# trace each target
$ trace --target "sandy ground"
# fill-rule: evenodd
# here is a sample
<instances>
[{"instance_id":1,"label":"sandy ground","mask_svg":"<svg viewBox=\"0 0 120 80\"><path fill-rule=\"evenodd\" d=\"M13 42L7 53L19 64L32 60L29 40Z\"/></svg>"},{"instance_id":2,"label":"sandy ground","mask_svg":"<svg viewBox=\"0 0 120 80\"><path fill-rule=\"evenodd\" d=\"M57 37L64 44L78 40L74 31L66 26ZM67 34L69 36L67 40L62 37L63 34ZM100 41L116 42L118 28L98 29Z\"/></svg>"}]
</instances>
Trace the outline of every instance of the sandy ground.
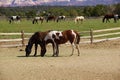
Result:
<instances>
[{"instance_id":1,"label":"sandy ground","mask_svg":"<svg viewBox=\"0 0 120 80\"><path fill-rule=\"evenodd\" d=\"M81 55L79 56L77 56L77 50L74 54L74 55L70 57L69 55L71 54L71 46L67 45L61 45L60 48L60 52L59 57L51 57L52 53L52 49L51 46L47 46L47 50L48 50L45 57L41 57L39 56L35 57L31 56L33 55L33 51L30 57L25 57L25 52L23 51L18 51L21 49L25 49L20 47L14 48L0 48L0 80L120 80L120 40L116 40L114 41L109 41L100 43L92 44L81 44L80 47L80 51ZM38 51L38 56L39 54L40 48Z\"/></svg>"}]
</instances>

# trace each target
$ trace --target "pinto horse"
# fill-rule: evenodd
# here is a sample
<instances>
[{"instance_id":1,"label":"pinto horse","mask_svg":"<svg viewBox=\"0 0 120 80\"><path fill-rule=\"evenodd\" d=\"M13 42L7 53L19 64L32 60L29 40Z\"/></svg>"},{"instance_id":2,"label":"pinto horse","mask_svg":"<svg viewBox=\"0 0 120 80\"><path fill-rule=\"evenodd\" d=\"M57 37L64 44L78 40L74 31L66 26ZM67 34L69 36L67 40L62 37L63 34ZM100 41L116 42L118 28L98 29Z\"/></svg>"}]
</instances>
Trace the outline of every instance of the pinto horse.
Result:
<instances>
[{"instance_id":1,"label":"pinto horse","mask_svg":"<svg viewBox=\"0 0 120 80\"><path fill-rule=\"evenodd\" d=\"M106 23L111 21L108 20L112 18L113 18L115 23L116 23L119 17L117 14L107 14L103 17L103 21L102 19L103 23L104 23L106 19Z\"/></svg>"},{"instance_id":2,"label":"pinto horse","mask_svg":"<svg viewBox=\"0 0 120 80\"><path fill-rule=\"evenodd\" d=\"M34 56L36 56L37 52L38 43L41 47L41 48L45 48L44 47L43 43L42 43L45 37L49 31L45 31L47 32L35 32L31 37L28 42L28 46L27 44L25 49L26 53L26 57L28 57L30 55L33 44L35 44L35 51ZM41 52L43 52L43 49L41 49Z\"/></svg>"},{"instance_id":3,"label":"pinto horse","mask_svg":"<svg viewBox=\"0 0 120 80\"><path fill-rule=\"evenodd\" d=\"M46 46L48 43L52 43L53 49L53 56L56 56L54 55L58 56L59 52L59 44L63 44L67 42L68 41L71 43L72 47L72 52L71 57L73 54L75 46L78 51L78 57L80 53L79 50L79 46L78 45L80 40L80 36L76 31L72 30L67 30L60 32L62 31L49 31L51 30L44 32L38 32L34 33L30 39L29 38L28 45L27 45L25 50L26 52L26 56L29 56L30 55L33 44L35 44L35 52L34 56L36 56L37 52L38 43L41 47L41 56L43 57L45 55L46 51Z\"/></svg>"},{"instance_id":4,"label":"pinto horse","mask_svg":"<svg viewBox=\"0 0 120 80\"><path fill-rule=\"evenodd\" d=\"M21 17L19 16L10 16L9 18L9 22L10 24L15 21L19 21L20 23Z\"/></svg>"},{"instance_id":5,"label":"pinto horse","mask_svg":"<svg viewBox=\"0 0 120 80\"><path fill-rule=\"evenodd\" d=\"M82 24L85 18L83 17L85 16L78 16L74 19L75 23L78 23L80 20Z\"/></svg>"},{"instance_id":6,"label":"pinto horse","mask_svg":"<svg viewBox=\"0 0 120 80\"><path fill-rule=\"evenodd\" d=\"M41 25L43 23L44 17L35 17L32 22L34 24L36 24L37 23L38 25L38 21L41 21Z\"/></svg>"},{"instance_id":7,"label":"pinto horse","mask_svg":"<svg viewBox=\"0 0 120 80\"><path fill-rule=\"evenodd\" d=\"M46 36L44 40L45 41L45 45L51 42L53 46L53 56L58 56L59 52L59 45L62 44L66 43L68 41L71 43L72 47L72 52L71 56L72 56L74 52L74 50L75 46L78 52L78 57L80 53L79 50L79 46L78 45L80 41L80 37L79 33L75 32L77 31L71 30L66 30L64 31L60 32L62 31L50 31ZM44 51L42 52L41 53L41 54L43 57L46 51L46 47L44 47Z\"/></svg>"},{"instance_id":8,"label":"pinto horse","mask_svg":"<svg viewBox=\"0 0 120 80\"><path fill-rule=\"evenodd\" d=\"M61 20L65 20L66 16L62 15L64 16L58 16L57 18L57 22L59 22Z\"/></svg>"}]
</instances>

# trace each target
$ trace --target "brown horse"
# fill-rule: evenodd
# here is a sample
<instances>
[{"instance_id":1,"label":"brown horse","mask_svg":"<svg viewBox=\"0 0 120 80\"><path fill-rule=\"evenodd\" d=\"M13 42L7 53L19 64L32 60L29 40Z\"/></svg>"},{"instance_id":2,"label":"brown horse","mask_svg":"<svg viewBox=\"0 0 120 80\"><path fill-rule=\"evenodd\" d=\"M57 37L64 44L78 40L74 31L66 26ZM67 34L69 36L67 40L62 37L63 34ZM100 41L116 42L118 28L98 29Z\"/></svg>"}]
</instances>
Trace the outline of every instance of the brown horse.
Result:
<instances>
[{"instance_id":1,"label":"brown horse","mask_svg":"<svg viewBox=\"0 0 120 80\"><path fill-rule=\"evenodd\" d=\"M75 46L78 51L78 57L80 53L79 50L79 46L78 45L80 41L80 36L76 31L72 30L66 30L64 31L60 32L62 31L50 31L46 36L44 40L45 43L45 47L47 45L46 44L51 43L52 43L53 47L53 56L58 56L59 52L59 44L63 44L67 42L68 41L71 43L72 47L72 52L71 57L73 54ZM46 51L46 47L43 48L43 49L45 51L41 52L41 54L43 57Z\"/></svg>"},{"instance_id":2,"label":"brown horse","mask_svg":"<svg viewBox=\"0 0 120 80\"><path fill-rule=\"evenodd\" d=\"M31 37L28 42L28 46L27 44L25 49L26 53L26 56L29 56L30 55L33 44L35 44L35 50L34 57L35 55L36 57L38 44L42 47L40 48L44 48L43 43L42 43L44 39L48 32L49 32L51 31L47 31L45 32L35 32ZM41 49L41 52L45 52L43 51L45 50Z\"/></svg>"},{"instance_id":3,"label":"brown horse","mask_svg":"<svg viewBox=\"0 0 120 80\"><path fill-rule=\"evenodd\" d=\"M113 18L115 23L117 22L118 18L119 18L117 14L116 15L114 14L107 14L103 17L103 21L102 19L103 23L104 23L106 19L106 23L111 21L108 20L112 18Z\"/></svg>"},{"instance_id":4,"label":"brown horse","mask_svg":"<svg viewBox=\"0 0 120 80\"><path fill-rule=\"evenodd\" d=\"M56 17L51 15L50 15L46 17L46 22L50 21L51 20L55 21L56 19Z\"/></svg>"}]
</instances>

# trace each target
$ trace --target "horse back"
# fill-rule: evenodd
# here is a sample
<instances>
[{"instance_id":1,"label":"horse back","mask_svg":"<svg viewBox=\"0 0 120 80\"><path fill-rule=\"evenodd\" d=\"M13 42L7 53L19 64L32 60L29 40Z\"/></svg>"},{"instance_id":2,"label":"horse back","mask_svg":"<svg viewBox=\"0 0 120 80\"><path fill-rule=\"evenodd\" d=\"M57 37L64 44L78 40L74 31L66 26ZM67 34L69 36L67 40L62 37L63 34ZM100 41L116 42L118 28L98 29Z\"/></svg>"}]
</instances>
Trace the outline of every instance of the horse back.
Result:
<instances>
[{"instance_id":1,"label":"horse back","mask_svg":"<svg viewBox=\"0 0 120 80\"><path fill-rule=\"evenodd\" d=\"M66 38L66 43L68 40L71 44L76 41L77 44L79 44L80 38L80 36L77 31L71 30L66 30L65 32L64 30L62 34L64 35L64 38Z\"/></svg>"}]
</instances>

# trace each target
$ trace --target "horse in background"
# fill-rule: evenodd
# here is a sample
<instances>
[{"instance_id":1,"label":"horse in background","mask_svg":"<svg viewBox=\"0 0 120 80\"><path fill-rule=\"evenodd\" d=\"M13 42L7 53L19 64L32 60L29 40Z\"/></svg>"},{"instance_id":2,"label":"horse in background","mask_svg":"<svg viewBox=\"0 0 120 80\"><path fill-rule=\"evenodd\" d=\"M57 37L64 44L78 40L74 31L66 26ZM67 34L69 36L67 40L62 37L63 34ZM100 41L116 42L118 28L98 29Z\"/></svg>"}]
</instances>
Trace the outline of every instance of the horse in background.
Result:
<instances>
[{"instance_id":1,"label":"horse in background","mask_svg":"<svg viewBox=\"0 0 120 80\"><path fill-rule=\"evenodd\" d=\"M76 48L78 52L78 57L80 53L79 50L79 45L78 45L80 41L80 37L79 33L75 32L77 31L71 30L66 30L64 31L50 31L46 36L44 40L45 41L45 46L46 46L46 44L51 43L52 43L53 49L53 56L58 56L59 52L59 45L62 44L66 43L68 41L71 43L72 47L72 52L71 56L72 56L74 52L74 48ZM44 50L41 54L43 57L45 55L46 51L46 47L45 48L44 46Z\"/></svg>"},{"instance_id":2,"label":"horse in background","mask_svg":"<svg viewBox=\"0 0 120 80\"><path fill-rule=\"evenodd\" d=\"M108 20L112 18L113 18L115 23L116 23L119 18L119 15L117 14L108 14L104 15L104 16L102 20L104 24L105 21L106 23L111 21Z\"/></svg>"},{"instance_id":3,"label":"horse in background","mask_svg":"<svg viewBox=\"0 0 120 80\"><path fill-rule=\"evenodd\" d=\"M57 22L59 22L61 20L65 20L66 18L66 16L62 15L63 16L58 16L57 18Z\"/></svg>"},{"instance_id":4,"label":"horse in background","mask_svg":"<svg viewBox=\"0 0 120 80\"><path fill-rule=\"evenodd\" d=\"M78 16L74 19L75 23L78 23L80 20L81 24L82 24L85 18L83 17L85 16Z\"/></svg>"},{"instance_id":5,"label":"horse in background","mask_svg":"<svg viewBox=\"0 0 120 80\"><path fill-rule=\"evenodd\" d=\"M43 23L44 19L44 17L35 17L32 22L34 24L36 24L37 23L38 25L38 21L41 21L41 25Z\"/></svg>"},{"instance_id":6,"label":"horse in background","mask_svg":"<svg viewBox=\"0 0 120 80\"><path fill-rule=\"evenodd\" d=\"M33 44L35 44L35 51L34 56L36 56L37 52L37 48L39 44L42 49L43 47L44 49L43 42L43 41L45 37L49 31L45 31L47 32L35 32L30 38L27 45L26 46L25 50L26 52L26 57L28 57L30 55L32 47L33 47ZM45 50L41 49L41 52L45 52L43 51ZM42 56L42 55L41 54L41 56Z\"/></svg>"},{"instance_id":7,"label":"horse in background","mask_svg":"<svg viewBox=\"0 0 120 80\"><path fill-rule=\"evenodd\" d=\"M15 22L20 22L21 21L21 17L19 16L11 16L10 15L9 20L10 25L11 23L17 21Z\"/></svg>"},{"instance_id":8,"label":"horse in background","mask_svg":"<svg viewBox=\"0 0 120 80\"><path fill-rule=\"evenodd\" d=\"M52 15L50 15L46 17L46 22L53 20L54 22L56 19L56 17Z\"/></svg>"}]
</instances>

